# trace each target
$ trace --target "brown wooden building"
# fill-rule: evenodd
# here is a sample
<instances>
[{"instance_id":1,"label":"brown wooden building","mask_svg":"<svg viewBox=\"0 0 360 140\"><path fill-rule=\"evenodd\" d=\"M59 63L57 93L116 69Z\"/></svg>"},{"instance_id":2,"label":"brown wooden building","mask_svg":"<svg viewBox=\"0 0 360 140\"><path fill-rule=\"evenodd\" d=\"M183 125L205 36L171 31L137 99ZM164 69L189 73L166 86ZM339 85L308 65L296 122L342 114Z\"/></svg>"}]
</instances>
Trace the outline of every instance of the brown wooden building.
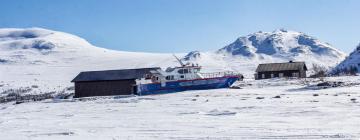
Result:
<instances>
[{"instance_id":1,"label":"brown wooden building","mask_svg":"<svg viewBox=\"0 0 360 140\"><path fill-rule=\"evenodd\" d=\"M154 68L129 69L118 70L96 71L82 72L75 77L71 82L75 82L75 98L84 97L95 96L99 96L122 95L127 95L136 94L136 79L142 78L152 70L161 69L156 67Z\"/></svg>"},{"instance_id":2,"label":"brown wooden building","mask_svg":"<svg viewBox=\"0 0 360 140\"><path fill-rule=\"evenodd\" d=\"M275 63L259 64L259 65L256 70L255 78L256 80L261 79L266 79L279 77L280 78L285 77L289 77L306 78L306 74L307 68L305 64L305 62L293 62L291 61L287 63Z\"/></svg>"}]
</instances>

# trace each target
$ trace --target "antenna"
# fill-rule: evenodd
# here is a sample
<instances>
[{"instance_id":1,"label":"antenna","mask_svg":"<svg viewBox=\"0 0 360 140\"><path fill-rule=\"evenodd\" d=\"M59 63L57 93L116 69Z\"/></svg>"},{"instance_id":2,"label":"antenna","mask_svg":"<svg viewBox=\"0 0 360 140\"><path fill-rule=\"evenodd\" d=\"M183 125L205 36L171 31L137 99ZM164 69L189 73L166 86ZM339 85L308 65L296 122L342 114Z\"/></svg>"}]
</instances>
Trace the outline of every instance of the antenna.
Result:
<instances>
[{"instance_id":1,"label":"antenna","mask_svg":"<svg viewBox=\"0 0 360 140\"><path fill-rule=\"evenodd\" d=\"M185 66L185 65L174 53L173 55L177 60L180 64L181 66Z\"/></svg>"}]
</instances>

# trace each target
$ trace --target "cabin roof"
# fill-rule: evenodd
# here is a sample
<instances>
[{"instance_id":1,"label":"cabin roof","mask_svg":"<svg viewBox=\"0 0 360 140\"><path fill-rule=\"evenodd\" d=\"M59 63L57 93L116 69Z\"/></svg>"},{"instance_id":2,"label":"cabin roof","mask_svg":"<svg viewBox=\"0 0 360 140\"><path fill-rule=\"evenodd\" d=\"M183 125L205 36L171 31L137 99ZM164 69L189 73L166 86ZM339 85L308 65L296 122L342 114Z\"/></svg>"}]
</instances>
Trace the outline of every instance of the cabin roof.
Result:
<instances>
[{"instance_id":1,"label":"cabin roof","mask_svg":"<svg viewBox=\"0 0 360 140\"><path fill-rule=\"evenodd\" d=\"M289 62L287 63L273 63L259 64L256 70L256 72L274 71L278 71L295 70L301 70L303 68L305 70L307 70L307 68L305 64L305 62Z\"/></svg>"},{"instance_id":2,"label":"cabin roof","mask_svg":"<svg viewBox=\"0 0 360 140\"><path fill-rule=\"evenodd\" d=\"M150 73L151 70L156 70L161 68L159 67L154 67L150 68L146 68L130 69L113 70L97 71L91 71L81 72L70 82L80 82L99 81L106 81L123 80L136 79L143 78L144 75Z\"/></svg>"}]
</instances>

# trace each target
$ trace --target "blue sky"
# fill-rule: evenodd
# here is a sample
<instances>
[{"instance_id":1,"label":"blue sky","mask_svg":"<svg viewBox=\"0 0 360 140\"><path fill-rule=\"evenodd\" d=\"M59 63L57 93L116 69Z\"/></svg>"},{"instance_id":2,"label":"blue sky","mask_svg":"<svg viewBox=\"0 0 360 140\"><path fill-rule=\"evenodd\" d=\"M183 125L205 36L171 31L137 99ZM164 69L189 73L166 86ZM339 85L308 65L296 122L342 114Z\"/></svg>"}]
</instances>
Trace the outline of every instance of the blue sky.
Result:
<instances>
[{"instance_id":1,"label":"blue sky","mask_svg":"<svg viewBox=\"0 0 360 140\"><path fill-rule=\"evenodd\" d=\"M210 51L218 49L230 43L239 37L258 31L271 31L280 28L304 32L331 44L335 47L345 52L351 52L360 41L360 1L356 0L2 0L0 7L0 28L13 27L17 28L32 27L40 27L72 33L84 38L96 46L118 50L150 52L188 52L193 50Z\"/></svg>"}]
</instances>

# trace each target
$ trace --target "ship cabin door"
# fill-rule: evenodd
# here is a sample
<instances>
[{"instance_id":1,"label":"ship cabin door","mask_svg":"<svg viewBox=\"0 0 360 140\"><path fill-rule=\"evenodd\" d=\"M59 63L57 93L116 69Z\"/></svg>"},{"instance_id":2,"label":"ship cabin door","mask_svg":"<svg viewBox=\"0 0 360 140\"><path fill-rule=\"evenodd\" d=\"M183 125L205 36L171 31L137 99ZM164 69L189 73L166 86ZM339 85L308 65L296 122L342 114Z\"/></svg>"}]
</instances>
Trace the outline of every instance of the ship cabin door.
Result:
<instances>
[{"instance_id":1,"label":"ship cabin door","mask_svg":"<svg viewBox=\"0 0 360 140\"><path fill-rule=\"evenodd\" d=\"M130 94L137 94L138 88L137 90L137 85L132 85L132 90L131 91L132 93Z\"/></svg>"}]
</instances>

